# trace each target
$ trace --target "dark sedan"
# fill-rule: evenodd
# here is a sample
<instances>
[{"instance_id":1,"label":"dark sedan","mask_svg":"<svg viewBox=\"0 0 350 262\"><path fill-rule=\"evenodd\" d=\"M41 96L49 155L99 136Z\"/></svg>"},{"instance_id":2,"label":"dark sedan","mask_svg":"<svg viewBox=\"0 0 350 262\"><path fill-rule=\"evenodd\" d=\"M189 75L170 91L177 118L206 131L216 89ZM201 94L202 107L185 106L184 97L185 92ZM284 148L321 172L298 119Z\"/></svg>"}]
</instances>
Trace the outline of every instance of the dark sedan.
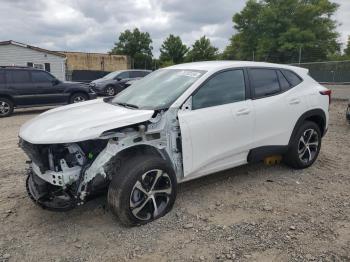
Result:
<instances>
[{"instance_id":1,"label":"dark sedan","mask_svg":"<svg viewBox=\"0 0 350 262\"><path fill-rule=\"evenodd\" d=\"M90 83L90 85L97 94L102 95L113 96L115 95L127 87L126 83L130 81L130 80L142 78L152 72L149 70L123 70L121 71L116 71L108 74L102 78L95 80Z\"/></svg>"}]
</instances>

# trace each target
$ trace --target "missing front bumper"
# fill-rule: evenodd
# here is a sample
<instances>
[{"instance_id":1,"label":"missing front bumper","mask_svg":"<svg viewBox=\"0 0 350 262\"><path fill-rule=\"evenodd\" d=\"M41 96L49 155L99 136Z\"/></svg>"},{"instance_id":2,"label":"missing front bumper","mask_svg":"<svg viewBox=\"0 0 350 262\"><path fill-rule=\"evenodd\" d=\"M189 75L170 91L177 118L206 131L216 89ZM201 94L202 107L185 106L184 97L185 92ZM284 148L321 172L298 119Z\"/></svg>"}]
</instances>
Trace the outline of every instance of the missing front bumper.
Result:
<instances>
[{"instance_id":1,"label":"missing front bumper","mask_svg":"<svg viewBox=\"0 0 350 262\"><path fill-rule=\"evenodd\" d=\"M34 203L45 209L56 211L66 211L76 207L77 203L74 197L69 194L69 192L65 191L60 187L54 186L50 184L33 173L32 170L29 170L26 182L27 193Z\"/></svg>"}]
</instances>

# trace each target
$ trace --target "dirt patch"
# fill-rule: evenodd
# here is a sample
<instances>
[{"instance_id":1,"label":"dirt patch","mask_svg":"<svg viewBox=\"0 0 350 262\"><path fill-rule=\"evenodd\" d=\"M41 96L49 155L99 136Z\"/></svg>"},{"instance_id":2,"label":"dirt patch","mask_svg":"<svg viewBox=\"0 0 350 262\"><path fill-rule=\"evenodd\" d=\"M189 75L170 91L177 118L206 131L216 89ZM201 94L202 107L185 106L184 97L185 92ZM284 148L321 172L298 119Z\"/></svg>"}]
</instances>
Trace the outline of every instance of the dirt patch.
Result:
<instances>
[{"instance_id":1,"label":"dirt patch","mask_svg":"<svg viewBox=\"0 0 350 262\"><path fill-rule=\"evenodd\" d=\"M40 111L25 111L16 113L13 117L0 120L0 261L154 261L346 261L350 261L350 126L345 120L346 102L336 101L331 104L331 120L328 133L324 139L319 159L311 168L304 170L292 170L283 165L269 166L258 164L240 167L216 174L180 185L178 196L173 211L163 218L146 226L131 228L124 228L105 207L107 198L103 196L74 210L64 213L56 213L43 210L35 206L28 198L25 191L25 179L26 157L17 146L17 135L21 124L37 115Z\"/></svg>"}]
</instances>

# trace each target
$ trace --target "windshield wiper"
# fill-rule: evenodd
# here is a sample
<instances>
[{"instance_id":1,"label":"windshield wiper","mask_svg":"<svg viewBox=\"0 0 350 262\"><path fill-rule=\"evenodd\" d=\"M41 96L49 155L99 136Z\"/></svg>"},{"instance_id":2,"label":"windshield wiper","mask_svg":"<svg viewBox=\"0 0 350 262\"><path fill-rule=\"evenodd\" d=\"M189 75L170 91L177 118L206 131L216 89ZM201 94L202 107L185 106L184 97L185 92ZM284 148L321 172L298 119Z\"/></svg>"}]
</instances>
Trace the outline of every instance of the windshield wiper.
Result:
<instances>
[{"instance_id":1,"label":"windshield wiper","mask_svg":"<svg viewBox=\"0 0 350 262\"><path fill-rule=\"evenodd\" d=\"M136 105L130 104L128 103L116 102L117 105L122 105L120 106L131 108L137 109L140 108Z\"/></svg>"}]
</instances>

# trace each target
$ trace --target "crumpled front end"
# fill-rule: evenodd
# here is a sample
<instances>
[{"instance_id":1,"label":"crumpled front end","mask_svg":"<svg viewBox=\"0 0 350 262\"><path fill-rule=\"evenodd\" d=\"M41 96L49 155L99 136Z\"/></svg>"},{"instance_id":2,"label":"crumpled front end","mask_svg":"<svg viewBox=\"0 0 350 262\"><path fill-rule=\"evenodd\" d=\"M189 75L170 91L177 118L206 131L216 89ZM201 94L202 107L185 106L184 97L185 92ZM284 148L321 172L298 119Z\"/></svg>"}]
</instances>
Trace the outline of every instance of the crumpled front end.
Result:
<instances>
[{"instance_id":1,"label":"crumpled front end","mask_svg":"<svg viewBox=\"0 0 350 262\"><path fill-rule=\"evenodd\" d=\"M44 145L35 145L21 139L20 146L31 160L26 184L27 191L31 199L42 207L53 210L68 210L82 203L86 200L86 196L95 194L100 190L105 189L108 183L108 180L105 175L95 175L87 184L84 178L84 173L92 164L99 154L106 146L108 140L99 140L68 144Z\"/></svg>"}]
</instances>

